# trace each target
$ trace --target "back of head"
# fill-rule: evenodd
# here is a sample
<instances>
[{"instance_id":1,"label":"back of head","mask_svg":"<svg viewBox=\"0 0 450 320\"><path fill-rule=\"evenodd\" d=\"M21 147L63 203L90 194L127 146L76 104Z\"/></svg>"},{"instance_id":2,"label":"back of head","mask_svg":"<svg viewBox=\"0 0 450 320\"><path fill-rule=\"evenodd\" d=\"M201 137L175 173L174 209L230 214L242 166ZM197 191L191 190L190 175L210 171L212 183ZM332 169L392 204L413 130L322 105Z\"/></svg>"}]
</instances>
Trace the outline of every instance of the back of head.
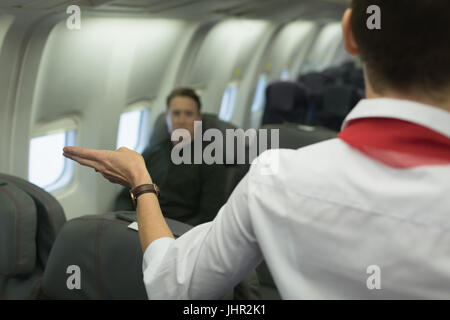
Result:
<instances>
[{"instance_id":1,"label":"back of head","mask_svg":"<svg viewBox=\"0 0 450 320\"><path fill-rule=\"evenodd\" d=\"M444 0L353 0L351 24L354 36L362 59L366 66L366 72L373 88L377 93L382 94L387 90L394 90L401 93L413 93L424 94L438 100L446 99L447 90L450 86L450 66L449 62L450 46L448 27L450 19L450 1ZM381 21L381 29L372 29L368 27L368 20L373 12L370 7L374 5L380 7Z\"/></svg>"}]
</instances>

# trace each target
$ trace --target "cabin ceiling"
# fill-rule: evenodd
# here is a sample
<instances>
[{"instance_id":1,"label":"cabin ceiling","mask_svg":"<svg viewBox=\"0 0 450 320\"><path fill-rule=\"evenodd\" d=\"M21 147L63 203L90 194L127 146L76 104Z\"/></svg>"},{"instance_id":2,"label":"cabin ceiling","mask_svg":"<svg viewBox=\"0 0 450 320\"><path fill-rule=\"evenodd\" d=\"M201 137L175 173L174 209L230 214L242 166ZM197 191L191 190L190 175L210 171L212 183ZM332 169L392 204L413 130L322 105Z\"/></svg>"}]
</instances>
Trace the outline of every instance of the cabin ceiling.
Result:
<instances>
[{"instance_id":1,"label":"cabin ceiling","mask_svg":"<svg viewBox=\"0 0 450 320\"><path fill-rule=\"evenodd\" d=\"M0 11L5 10L16 13L23 11L40 11L45 12L63 10L68 6L74 4L80 5L83 10L102 12L154 15L183 18L201 18L206 16L229 17L242 17L258 19L289 20L301 19L330 20L340 19L344 10L349 4L351 0L0 0Z\"/></svg>"}]
</instances>

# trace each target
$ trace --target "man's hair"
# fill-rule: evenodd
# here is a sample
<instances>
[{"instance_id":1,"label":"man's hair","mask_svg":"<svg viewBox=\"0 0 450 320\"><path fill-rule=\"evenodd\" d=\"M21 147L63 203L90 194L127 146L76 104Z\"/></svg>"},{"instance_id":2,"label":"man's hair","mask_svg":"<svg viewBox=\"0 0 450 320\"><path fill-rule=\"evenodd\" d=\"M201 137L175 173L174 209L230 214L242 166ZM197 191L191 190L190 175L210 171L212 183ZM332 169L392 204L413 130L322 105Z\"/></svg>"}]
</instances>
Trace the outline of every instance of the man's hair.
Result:
<instances>
[{"instance_id":1,"label":"man's hair","mask_svg":"<svg viewBox=\"0 0 450 320\"><path fill-rule=\"evenodd\" d=\"M450 40L449 36L450 0L352 0L352 6L353 12L351 22L355 40L359 48L361 58L365 63L367 72L375 91L383 92L387 87L409 93L417 91L433 95L441 90L450 87ZM367 13L367 8L372 5L377 5L381 10L381 30L370 30L367 26L367 20L372 15Z\"/></svg>"},{"instance_id":2,"label":"man's hair","mask_svg":"<svg viewBox=\"0 0 450 320\"><path fill-rule=\"evenodd\" d=\"M200 98L197 94L194 89L188 88L177 88L172 91L167 98L167 107L171 106L170 105L171 100L176 97L188 97L195 101L198 107L198 111L200 112L202 106Z\"/></svg>"}]
</instances>

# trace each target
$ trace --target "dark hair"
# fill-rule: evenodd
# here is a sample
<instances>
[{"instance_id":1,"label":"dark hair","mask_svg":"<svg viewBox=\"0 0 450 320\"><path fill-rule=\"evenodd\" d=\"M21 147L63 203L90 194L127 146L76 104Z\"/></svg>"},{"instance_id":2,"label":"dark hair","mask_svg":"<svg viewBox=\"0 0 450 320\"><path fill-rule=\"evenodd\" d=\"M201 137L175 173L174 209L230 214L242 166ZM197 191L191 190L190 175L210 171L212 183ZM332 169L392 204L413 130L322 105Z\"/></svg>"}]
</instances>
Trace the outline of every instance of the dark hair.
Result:
<instances>
[{"instance_id":1,"label":"dark hair","mask_svg":"<svg viewBox=\"0 0 450 320\"><path fill-rule=\"evenodd\" d=\"M450 0L352 0L352 6L353 12L351 22L355 40L359 48L361 58L365 65L375 91L382 92L388 87L405 92L437 93L450 85L450 40L449 36ZM370 16L367 12L367 8L372 5L377 5L381 10L381 30L368 30L367 21Z\"/></svg>"},{"instance_id":2,"label":"dark hair","mask_svg":"<svg viewBox=\"0 0 450 320\"><path fill-rule=\"evenodd\" d=\"M176 97L188 97L195 101L198 107L198 111L200 111L202 106L200 98L197 94L194 89L188 88L178 88L173 90L167 98L167 107L169 107L171 100Z\"/></svg>"}]
</instances>

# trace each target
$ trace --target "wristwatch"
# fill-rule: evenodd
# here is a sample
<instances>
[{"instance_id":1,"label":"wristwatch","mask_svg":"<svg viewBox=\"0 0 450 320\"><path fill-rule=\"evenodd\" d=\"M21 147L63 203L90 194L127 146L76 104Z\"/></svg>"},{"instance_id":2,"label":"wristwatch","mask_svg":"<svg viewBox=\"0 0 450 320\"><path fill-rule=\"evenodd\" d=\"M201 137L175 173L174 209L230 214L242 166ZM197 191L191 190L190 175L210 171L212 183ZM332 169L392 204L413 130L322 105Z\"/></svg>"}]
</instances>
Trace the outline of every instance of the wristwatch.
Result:
<instances>
[{"instance_id":1,"label":"wristwatch","mask_svg":"<svg viewBox=\"0 0 450 320\"><path fill-rule=\"evenodd\" d=\"M154 193L158 198L160 195L160 191L159 187L155 184L144 184L131 189L130 190L130 195L135 209L137 206L137 200L140 195L147 193Z\"/></svg>"}]
</instances>

